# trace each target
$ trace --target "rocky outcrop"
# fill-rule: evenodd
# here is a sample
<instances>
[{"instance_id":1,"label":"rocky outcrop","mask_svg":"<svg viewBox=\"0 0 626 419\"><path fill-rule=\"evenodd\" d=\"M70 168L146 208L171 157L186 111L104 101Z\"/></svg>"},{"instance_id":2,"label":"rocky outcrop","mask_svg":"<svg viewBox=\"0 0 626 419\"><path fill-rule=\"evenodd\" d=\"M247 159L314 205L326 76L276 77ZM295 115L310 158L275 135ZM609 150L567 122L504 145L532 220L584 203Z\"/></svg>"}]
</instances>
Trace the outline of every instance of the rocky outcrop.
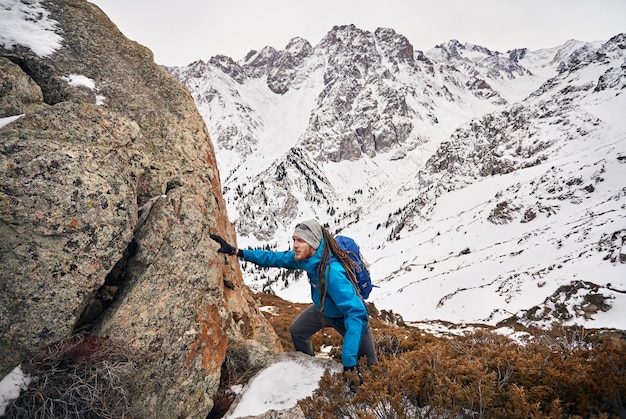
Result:
<instances>
[{"instance_id":1,"label":"rocky outcrop","mask_svg":"<svg viewBox=\"0 0 626 419\"><path fill-rule=\"evenodd\" d=\"M133 394L135 405L149 417L157 413L162 417L204 416L211 410L220 379L220 370L230 345L246 348L251 365L262 366L280 346L272 329L258 309L248 288L243 283L237 260L219 255L208 234L217 233L235 241L235 232L227 216L210 136L189 92L154 61L150 50L125 38L96 6L83 0L60 0L45 3L50 18L57 22L56 32L64 38L59 49L43 57L24 46L0 46L0 69L2 73L0 117L24 114L0 129L0 350L0 376L5 374L39 348L79 331L107 335L140 359L141 394Z\"/></svg>"},{"instance_id":2,"label":"rocky outcrop","mask_svg":"<svg viewBox=\"0 0 626 419\"><path fill-rule=\"evenodd\" d=\"M16 65L4 57L0 57L0 73L3 77L0 81L0 117L17 115L35 111L42 107L43 99L41 88Z\"/></svg>"}]
</instances>

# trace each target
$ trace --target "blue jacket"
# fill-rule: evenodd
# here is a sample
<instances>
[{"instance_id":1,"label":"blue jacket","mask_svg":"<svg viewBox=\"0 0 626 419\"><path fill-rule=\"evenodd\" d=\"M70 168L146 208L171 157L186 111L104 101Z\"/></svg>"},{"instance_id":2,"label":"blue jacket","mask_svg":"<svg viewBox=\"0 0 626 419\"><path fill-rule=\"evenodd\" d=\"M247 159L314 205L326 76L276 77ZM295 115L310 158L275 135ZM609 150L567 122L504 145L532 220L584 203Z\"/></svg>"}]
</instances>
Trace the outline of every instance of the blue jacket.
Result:
<instances>
[{"instance_id":1,"label":"blue jacket","mask_svg":"<svg viewBox=\"0 0 626 419\"><path fill-rule=\"evenodd\" d=\"M327 269L328 287L323 312L326 317L343 320L346 331L342 349L342 364L347 367L351 367L357 365L358 352L362 338L366 332L368 324L368 313L364 302L357 293L348 276L342 264L334 260ZM295 261L295 251L286 251L280 252L260 250L243 250L242 259L266 267L278 267L305 270L308 276L311 289L311 297L314 304L321 309L321 296L319 288L318 268L321 258L324 242L323 240L314 255L304 261Z\"/></svg>"}]
</instances>

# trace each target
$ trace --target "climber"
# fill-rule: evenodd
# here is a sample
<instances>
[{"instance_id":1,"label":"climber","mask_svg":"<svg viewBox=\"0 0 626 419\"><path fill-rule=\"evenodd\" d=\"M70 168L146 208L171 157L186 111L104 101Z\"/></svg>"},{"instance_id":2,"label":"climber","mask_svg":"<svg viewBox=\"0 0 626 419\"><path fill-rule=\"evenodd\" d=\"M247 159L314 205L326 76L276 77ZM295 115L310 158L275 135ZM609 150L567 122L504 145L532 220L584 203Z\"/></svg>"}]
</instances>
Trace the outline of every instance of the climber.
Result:
<instances>
[{"instance_id":1,"label":"climber","mask_svg":"<svg viewBox=\"0 0 626 419\"><path fill-rule=\"evenodd\" d=\"M311 336L326 326L334 327L344 338L342 349L342 364L345 371L356 369L359 357L366 356L368 367L377 362L372 332L369 325L367 308L350 277L353 273L353 263L349 256L338 245L334 237L315 220L309 220L300 223L296 226L292 237L294 250L288 251L246 250L238 249L225 241L222 237L215 235L209 236L221 245L218 252L237 256L242 259L264 267L278 267L305 270L308 276L313 303L299 315L290 325L290 331L295 350L314 356L311 340ZM331 261L331 254L335 257L337 261Z\"/></svg>"}]
</instances>

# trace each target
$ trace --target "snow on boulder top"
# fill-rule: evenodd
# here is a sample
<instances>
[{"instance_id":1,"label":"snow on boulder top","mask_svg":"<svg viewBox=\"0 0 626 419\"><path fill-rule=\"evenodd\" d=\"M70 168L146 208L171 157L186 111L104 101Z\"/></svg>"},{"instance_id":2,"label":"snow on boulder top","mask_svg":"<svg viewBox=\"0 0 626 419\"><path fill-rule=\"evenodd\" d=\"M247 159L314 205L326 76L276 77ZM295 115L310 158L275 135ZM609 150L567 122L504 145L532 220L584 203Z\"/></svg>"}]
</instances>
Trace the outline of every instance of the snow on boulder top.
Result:
<instances>
[{"instance_id":1,"label":"snow on boulder top","mask_svg":"<svg viewBox=\"0 0 626 419\"><path fill-rule=\"evenodd\" d=\"M36 0L26 3L16 0L0 0L0 45L7 49L12 50L15 46L20 45L29 48L40 57L44 57L48 56L61 47L62 37L55 32L58 26L58 22L48 18L49 12L44 8L39 0Z\"/></svg>"}]
</instances>

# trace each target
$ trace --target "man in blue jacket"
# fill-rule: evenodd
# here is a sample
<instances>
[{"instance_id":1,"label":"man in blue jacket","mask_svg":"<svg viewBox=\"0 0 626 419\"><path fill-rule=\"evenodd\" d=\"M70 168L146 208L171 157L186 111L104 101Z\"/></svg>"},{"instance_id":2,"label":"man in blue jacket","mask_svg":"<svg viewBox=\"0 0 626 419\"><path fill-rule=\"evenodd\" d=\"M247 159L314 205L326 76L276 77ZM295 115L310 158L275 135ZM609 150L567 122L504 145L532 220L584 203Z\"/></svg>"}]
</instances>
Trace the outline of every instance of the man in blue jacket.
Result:
<instances>
[{"instance_id":1,"label":"man in blue jacket","mask_svg":"<svg viewBox=\"0 0 626 419\"><path fill-rule=\"evenodd\" d=\"M314 356L311 340L311 336L328 325L338 331L344 338L342 350L342 363L345 371L355 369L361 356L367 356L368 367L377 362L377 358L365 303L357 291L351 259L338 245L333 236L314 219L298 223L293 234L293 250L280 252L260 250L243 250L235 248L219 236L211 235L211 238L220 244L219 252L237 256L242 259L266 267L279 267L305 270L308 276L313 304L303 311L290 325L291 336L296 350Z\"/></svg>"}]
</instances>

